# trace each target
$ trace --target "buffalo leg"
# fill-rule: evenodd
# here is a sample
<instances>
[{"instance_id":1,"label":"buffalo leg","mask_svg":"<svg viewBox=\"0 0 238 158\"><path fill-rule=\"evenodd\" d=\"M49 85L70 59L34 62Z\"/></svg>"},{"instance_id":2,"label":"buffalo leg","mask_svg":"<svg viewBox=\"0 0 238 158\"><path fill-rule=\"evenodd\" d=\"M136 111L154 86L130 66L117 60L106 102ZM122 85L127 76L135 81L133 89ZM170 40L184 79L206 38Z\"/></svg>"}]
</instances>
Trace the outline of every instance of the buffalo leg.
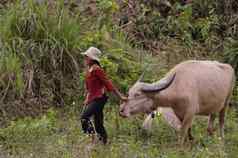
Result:
<instances>
[{"instance_id":1,"label":"buffalo leg","mask_svg":"<svg viewBox=\"0 0 238 158\"><path fill-rule=\"evenodd\" d=\"M188 137L190 141L194 140L194 136L193 138L191 131L191 126L188 130Z\"/></svg>"},{"instance_id":2,"label":"buffalo leg","mask_svg":"<svg viewBox=\"0 0 238 158\"><path fill-rule=\"evenodd\" d=\"M220 111L219 115L219 119L220 133L221 137L224 138L224 126L225 112L226 107L225 107Z\"/></svg>"},{"instance_id":3,"label":"buffalo leg","mask_svg":"<svg viewBox=\"0 0 238 158\"><path fill-rule=\"evenodd\" d=\"M232 88L230 92L230 93L226 99L226 101L225 101L223 109L220 111L219 116L219 120L220 132L221 138L224 138L224 126L225 114L226 108L229 104L231 96L232 90Z\"/></svg>"},{"instance_id":4,"label":"buffalo leg","mask_svg":"<svg viewBox=\"0 0 238 158\"><path fill-rule=\"evenodd\" d=\"M191 128L193 117L194 116L190 114L192 113L187 113L189 114L185 116L182 123L180 138L180 145L183 145L185 141L185 139L188 135L188 131L190 127Z\"/></svg>"},{"instance_id":5,"label":"buffalo leg","mask_svg":"<svg viewBox=\"0 0 238 158\"><path fill-rule=\"evenodd\" d=\"M214 130L215 132L214 127L214 122L216 115L214 114L210 114L208 121L208 126L207 131L209 135L213 135Z\"/></svg>"}]
</instances>

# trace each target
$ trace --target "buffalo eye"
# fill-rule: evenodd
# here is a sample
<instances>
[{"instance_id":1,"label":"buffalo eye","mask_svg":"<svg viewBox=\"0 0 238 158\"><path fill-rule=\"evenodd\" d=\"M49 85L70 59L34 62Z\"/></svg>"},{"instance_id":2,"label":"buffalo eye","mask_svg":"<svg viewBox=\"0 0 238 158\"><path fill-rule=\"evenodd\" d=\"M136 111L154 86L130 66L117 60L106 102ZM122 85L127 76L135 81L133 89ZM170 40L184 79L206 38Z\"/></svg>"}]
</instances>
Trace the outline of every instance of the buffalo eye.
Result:
<instances>
[{"instance_id":1,"label":"buffalo eye","mask_svg":"<svg viewBox=\"0 0 238 158\"><path fill-rule=\"evenodd\" d=\"M141 94L137 93L133 95L135 96L133 97L136 97L141 96L139 95Z\"/></svg>"}]
</instances>

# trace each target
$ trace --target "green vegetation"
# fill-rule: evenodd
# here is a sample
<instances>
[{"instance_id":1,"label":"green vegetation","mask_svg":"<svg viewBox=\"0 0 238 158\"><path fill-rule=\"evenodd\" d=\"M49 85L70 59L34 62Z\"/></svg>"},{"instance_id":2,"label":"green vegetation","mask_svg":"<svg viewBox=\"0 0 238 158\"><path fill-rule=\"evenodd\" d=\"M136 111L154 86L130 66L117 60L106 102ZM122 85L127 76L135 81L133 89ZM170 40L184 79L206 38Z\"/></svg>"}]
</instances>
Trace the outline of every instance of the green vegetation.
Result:
<instances>
[{"instance_id":1,"label":"green vegetation","mask_svg":"<svg viewBox=\"0 0 238 158\"><path fill-rule=\"evenodd\" d=\"M142 120L138 118L127 120L119 117L115 109L116 105L108 104L105 110L106 112L106 124L110 138L110 144L105 146L99 145L94 146L90 144L91 138L85 136L80 128L79 119L79 110L71 109L71 111L63 112L55 112L55 110L51 110L40 118L36 119L26 118L12 123L6 128L0 129L1 146L6 152L6 157L22 157L26 158L30 157L43 158L60 157L64 158L79 157L89 157L96 158L111 157L115 158L140 157L161 157L192 158L190 157L202 158L211 157L224 158L237 157L237 150L238 136L236 131L238 130L237 123L237 113L234 109L230 109L226 118L226 136L225 141L221 140L217 131L214 137L207 136L206 132L207 120L204 118L197 118L194 123L193 131L196 141L191 144L187 143L184 148L179 147L177 143L177 139L175 131L168 126L161 118L155 119L151 133L147 133L141 129ZM218 128L218 120L216 125Z\"/></svg>"},{"instance_id":2,"label":"green vegetation","mask_svg":"<svg viewBox=\"0 0 238 158\"><path fill-rule=\"evenodd\" d=\"M238 153L238 110L236 102L238 98L237 87L235 88L232 107L228 110L225 129L225 141L221 140L218 134L210 138L206 133L207 119L198 117L194 122L193 131L195 142L187 143L184 148L178 147L176 132L172 129L160 118L156 119L153 124L153 130L149 133L140 128L144 117L138 116L131 119L122 119L118 114L118 100L111 98L105 109L105 124L109 134L110 144L105 146L98 145L94 146L90 145L90 138L84 135L81 130L79 118L81 113L84 90L84 75L82 58L80 54L92 45L101 49L104 55L101 63L117 87L125 93L131 85L135 82L147 63L151 64L146 75L146 81L154 81L163 76L169 68L184 60L191 59L214 59L232 64L238 76L238 34L237 30L238 22L237 0L221 1L197 0L187 4L182 4L181 1L170 0L170 6L164 6L163 0L136 1L96 0L67 1L65 4L63 0L56 1L52 0L46 1L29 0L25 1L0 1L0 128L0 157L12 158L29 157L43 158L61 157L65 158L78 157L107 157L114 158L129 157L188 158L192 157L201 158L236 158Z\"/></svg>"}]
</instances>

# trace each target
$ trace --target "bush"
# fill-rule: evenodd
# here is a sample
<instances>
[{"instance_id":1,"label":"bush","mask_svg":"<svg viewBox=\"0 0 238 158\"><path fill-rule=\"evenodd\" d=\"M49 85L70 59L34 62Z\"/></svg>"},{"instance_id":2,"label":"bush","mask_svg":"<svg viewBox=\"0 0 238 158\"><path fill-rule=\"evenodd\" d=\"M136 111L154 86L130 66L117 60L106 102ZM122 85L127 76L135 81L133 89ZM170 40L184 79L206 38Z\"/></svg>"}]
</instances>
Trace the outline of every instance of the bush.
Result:
<instances>
[{"instance_id":1,"label":"bush","mask_svg":"<svg viewBox=\"0 0 238 158\"><path fill-rule=\"evenodd\" d=\"M95 17L87 15L80 9L74 12L69 8L64 6L61 1L57 1L53 6L49 3L38 4L31 0L24 3L18 2L10 4L8 9L2 9L0 20L3 24L0 26L1 42L1 73L6 74L6 78L0 78L1 91L0 96L5 96L6 101L9 103L14 100L30 100L29 98L35 98L42 99L39 103L47 104L47 107L54 106L72 105L72 102L81 103L84 89L83 80L83 62L81 52L86 50L88 47L93 46L100 48L103 52L104 56L102 60L102 64L105 68L114 83L118 83L117 86L125 91L128 89L128 85L137 79L141 68L138 62L136 50L129 45L127 35L121 32L116 26L112 28L112 22L109 17L117 8L115 1L97 1L97 5L100 15L104 15L107 20L103 19L99 19L99 21L95 21ZM9 75L15 78L10 80L10 90L7 89ZM39 105L34 108L40 108L46 105ZM19 95L15 95L15 91L19 91Z\"/></svg>"},{"instance_id":2,"label":"bush","mask_svg":"<svg viewBox=\"0 0 238 158\"><path fill-rule=\"evenodd\" d=\"M230 38L230 40L229 38L226 42L225 49L224 61L227 63L231 64L233 67L235 71L237 77L238 75L238 41L236 40L234 40Z\"/></svg>"}]
</instances>

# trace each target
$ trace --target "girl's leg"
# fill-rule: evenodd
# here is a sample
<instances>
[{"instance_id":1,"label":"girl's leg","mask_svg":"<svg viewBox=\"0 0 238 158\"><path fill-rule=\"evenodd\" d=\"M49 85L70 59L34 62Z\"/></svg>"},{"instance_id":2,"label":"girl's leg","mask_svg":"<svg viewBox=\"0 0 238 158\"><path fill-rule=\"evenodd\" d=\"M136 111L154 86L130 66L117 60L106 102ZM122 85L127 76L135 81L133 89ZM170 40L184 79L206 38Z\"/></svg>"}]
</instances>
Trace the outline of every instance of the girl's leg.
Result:
<instances>
[{"instance_id":1,"label":"girl's leg","mask_svg":"<svg viewBox=\"0 0 238 158\"><path fill-rule=\"evenodd\" d=\"M81 122L82 128L84 132L85 133L89 133L87 134L94 133L94 129L92 123L90 121L90 117L96 113L97 109L97 103L95 102L93 102L88 105L87 106L85 110L81 116Z\"/></svg>"},{"instance_id":2,"label":"girl's leg","mask_svg":"<svg viewBox=\"0 0 238 158\"><path fill-rule=\"evenodd\" d=\"M103 124L103 111L100 111L96 113L94 117L94 121L96 132L97 132L99 136L99 140L101 140L105 145L107 142L107 134Z\"/></svg>"},{"instance_id":3,"label":"girl's leg","mask_svg":"<svg viewBox=\"0 0 238 158\"><path fill-rule=\"evenodd\" d=\"M107 97L103 97L102 99L98 100L98 108L94 116L94 121L96 132L98 133L100 141L101 140L105 145L107 142L107 134L103 124L104 124L104 118L103 113L104 105L105 105L107 101Z\"/></svg>"}]
</instances>

